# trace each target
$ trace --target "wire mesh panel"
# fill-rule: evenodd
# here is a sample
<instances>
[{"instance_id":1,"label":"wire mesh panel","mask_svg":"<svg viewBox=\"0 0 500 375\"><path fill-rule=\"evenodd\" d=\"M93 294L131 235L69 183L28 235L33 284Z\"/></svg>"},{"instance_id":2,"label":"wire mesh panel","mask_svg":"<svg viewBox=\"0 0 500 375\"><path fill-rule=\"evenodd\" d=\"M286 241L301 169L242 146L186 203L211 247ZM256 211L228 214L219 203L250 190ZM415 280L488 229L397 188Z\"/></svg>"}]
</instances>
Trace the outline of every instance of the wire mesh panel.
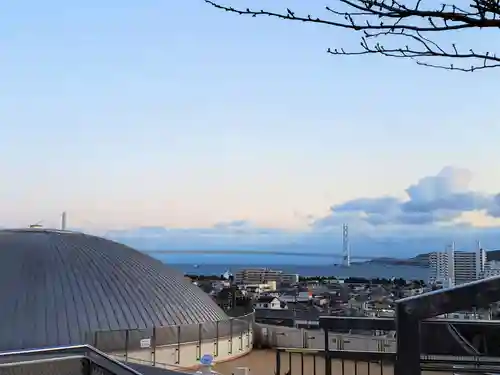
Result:
<instances>
[{"instance_id":1,"label":"wire mesh panel","mask_svg":"<svg viewBox=\"0 0 500 375\"><path fill-rule=\"evenodd\" d=\"M218 338L217 333L218 327L218 322L205 322L200 325L200 343L202 355L206 354L210 354L214 356L214 357L218 356Z\"/></svg>"},{"instance_id":2,"label":"wire mesh panel","mask_svg":"<svg viewBox=\"0 0 500 375\"><path fill-rule=\"evenodd\" d=\"M247 320L248 325L247 338L247 348L249 348L252 346L253 342L253 329L255 321L255 315L253 314L249 314Z\"/></svg>"},{"instance_id":3,"label":"wire mesh panel","mask_svg":"<svg viewBox=\"0 0 500 375\"><path fill-rule=\"evenodd\" d=\"M98 331L94 333L94 347L102 351L107 352L122 351L127 349L127 330L117 330L115 331Z\"/></svg>"},{"instance_id":4,"label":"wire mesh panel","mask_svg":"<svg viewBox=\"0 0 500 375\"><path fill-rule=\"evenodd\" d=\"M179 343L180 335L179 337L180 331L180 326L166 326L162 327L155 328L155 347L161 346L177 344Z\"/></svg>"},{"instance_id":5,"label":"wire mesh panel","mask_svg":"<svg viewBox=\"0 0 500 375\"><path fill-rule=\"evenodd\" d=\"M251 344L250 332L251 332L253 326L254 320L254 315L253 313L241 317L240 319L243 321L246 326L245 329L243 336L243 340L244 342L243 346L246 348L250 348Z\"/></svg>"},{"instance_id":6,"label":"wire mesh panel","mask_svg":"<svg viewBox=\"0 0 500 375\"><path fill-rule=\"evenodd\" d=\"M154 333L155 333L153 328L148 328L150 329L145 329L129 330L127 340L127 350L135 350L152 348L154 344Z\"/></svg>"},{"instance_id":7,"label":"wire mesh panel","mask_svg":"<svg viewBox=\"0 0 500 375\"><path fill-rule=\"evenodd\" d=\"M97 347L95 342L96 336L95 332L93 332L87 331L85 334L84 344L86 344L90 345L94 347Z\"/></svg>"},{"instance_id":8,"label":"wire mesh panel","mask_svg":"<svg viewBox=\"0 0 500 375\"><path fill-rule=\"evenodd\" d=\"M253 324L253 323L255 320L255 315L254 313L250 313L250 314L245 315L238 319L240 319L244 320L248 323Z\"/></svg>"},{"instance_id":9,"label":"wire mesh panel","mask_svg":"<svg viewBox=\"0 0 500 375\"><path fill-rule=\"evenodd\" d=\"M242 334L248 330L248 323L245 317L241 317L243 318L236 318L232 319L232 323L233 329L232 328L233 335L238 335Z\"/></svg>"},{"instance_id":10,"label":"wire mesh panel","mask_svg":"<svg viewBox=\"0 0 500 375\"><path fill-rule=\"evenodd\" d=\"M174 357L180 358L181 344L191 343L197 346L196 357L209 352L216 357L221 349L221 341L224 341L224 345L228 345L228 354L250 348L251 344L250 332L254 321L254 313L240 317L219 321L210 321L197 324L157 327L145 329L105 331L92 332L87 335L87 343L105 352L111 352L115 355L122 355L126 361L132 351L136 357L139 351L149 351L154 361L156 354L156 348L167 346L175 346L177 353Z\"/></svg>"},{"instance_id":11,"label":"wire mesh panel","mask_svg":"<svg viewBox=\"0 0 500 375\"><path fill-rule=\"evenodd\" d=\"M225 320L223 321L219 321L218 328L218 332L219 338L225 338L231 335L232 324L232 320Z\"/></svg>"},{"instance_id":12,"label":"wire mesh panel","mask_svg":"<svg viewBox=\"0 0 500 375\"><path fill-rule=\"evenodd\" d=\"M218 328L217 326L218 322L205 322L201 324L202 328L201 331L202 336L202 340L213 340L217 338L218 336L218 331L217 333Z\"/></svg>"},{"instance_id":13,"label":"wire mesh panel","mask_svg":"<svg viewBox=\"0 0 500 375\"><path fill-rule=\"evenodd\" d=\"M183 325L179 326L180 328L180 342L183 343L194 343L199 341L199 324L190 324L188 325Z\"/></svg>"}]
</instances>

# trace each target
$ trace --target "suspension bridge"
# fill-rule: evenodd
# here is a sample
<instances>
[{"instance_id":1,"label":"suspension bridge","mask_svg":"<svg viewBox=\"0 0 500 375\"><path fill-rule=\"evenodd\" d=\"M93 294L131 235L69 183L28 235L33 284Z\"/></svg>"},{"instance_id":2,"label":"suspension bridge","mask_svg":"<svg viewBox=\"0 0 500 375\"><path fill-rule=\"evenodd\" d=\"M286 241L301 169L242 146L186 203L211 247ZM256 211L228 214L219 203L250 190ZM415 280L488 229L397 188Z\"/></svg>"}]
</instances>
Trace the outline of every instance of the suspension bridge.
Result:
<instances>
[{"instance_id":1,"label":"suspension bridge","mask_svg":"<svg viewBox=\"0 0 500 375\"><path fill-rule=\"evenodd\" d=\"M291 256L325 258L338 258L343 259L344 255L341 253L310 252L281 251L277 250L245 250L241 249L227 250L177 250L170 250L166 249L164 250L143 250L143 252L153 255L158 254L187 254L191 255L200 254L228 254L234 255L238 254L251 255L268 255ZM362 256L351 256L351 259L366 260L370 260L374 257Z\"/></svg>"},{"instance_id":2,"label":"suspension bridge","mask_svg":"<svg viewBox=\"0 0 500 375\"><path fill-rule=\"evenodd\" d=\"M213 254L252 255L269 255L306 257L327 258L340 258L342 266L350 266L351 259L366 260L370 260L374 257L362 256L356 256L352 257L350 249L348 225L343 223L342 230L342 253L326 252L295 251L277 250L246 250L242 249L226 250L206 250L202 249L194 250L170 250L166 249L162 250L147 250L143 252L154 255L161 254L181 254L185 255L206 254Z\"/></svg>"},{"instance_id":3,"label":"suspension bridge","mask_svg":"<svg viewBox=\"0 0 500 375\"><path fill-rule=\"evenodd\" d=\"M374 259L373 257L363 256L351 256L351 252L349 240L349 230L347 224L342 224L342 253L328 252L320 252L280 250L251 250L237 249L231 250L227 249L215 250L202 249L192 250L174 250L170 249L150 250L142 250L142 252L153 255L164 254L181 254L185 255L208 254L217 254L222 255L227 254L238 255L265 255L288 256L326 258L340 258L342 266L350 266L351 259L364 260L369 260ZM60 219L60 226L62 230L66 230L67 226L67 212L62 212ZM33 224L28 227L35 228L43 227L44 220L41 220ZM79 219L80 223L89 225L91 227L96 227L91 221ZM108 237L106 233L103 237Z\"/></svg>"}]
</instances>

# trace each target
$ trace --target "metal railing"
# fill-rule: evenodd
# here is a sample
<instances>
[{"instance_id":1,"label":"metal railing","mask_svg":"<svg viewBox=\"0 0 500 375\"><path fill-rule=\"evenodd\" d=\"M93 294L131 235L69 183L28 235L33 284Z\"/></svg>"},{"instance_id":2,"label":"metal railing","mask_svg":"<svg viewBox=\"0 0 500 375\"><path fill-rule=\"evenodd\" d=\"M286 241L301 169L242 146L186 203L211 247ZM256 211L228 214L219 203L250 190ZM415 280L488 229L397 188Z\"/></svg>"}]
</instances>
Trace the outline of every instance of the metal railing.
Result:
<instances>
[{"instance_id":1,"label":"metal railing","mask_svg":"<svg viewBox=\"0 0 500 375\"><path fill-rule=\"evenodd\" d=\"M310 349L298 349L276 348L276 375L294 375L298 374L311 375L320 375L327 374L327 361L329 362L330 374L335 375L392 375L394 361L396 356L395 353L350 351L333 351L327 356L324 350Z\"/></svg>"},{"instance_id":2,"label":"metal railing","mask_svg":"<svg viewBox=\"0 0 500 375\"><path fill-rule=\"evenodd\" d=\"M422 353L422 331L428 332L434 327L445 325L461 325L460 321L444 319L431 319L443 314L452 313L456 311L470 311L476 308L487 308L491 304L500 300L500 276L457 286L453 288L436 291L396 301L396 319L380 318L359 318L321 317L319 325L324 332L324 350L292 349L278 348L276 355L276 375L313 374L318 373L328 375L338 374L353 375L389 374L398 375L420 375L424 373L446 373L458 375L471 374L500 374L500 358L495 350L488 349L486 345L474 345L461 334L449 334L455 340L464 341L459 343L470 355L457 356L427 353ZM396 331L396 352L376 351L356 351L338 350L334 345L335 338L331 336L332 331L348 327L369 330ZM476 326L498 327L497 321L466 320L468 326ZM454 328L451 332L458 333ZM426 330L421 330L425 325Z\"/></svg>"},{"instance_id":3,"label":"metal railing","mask_svg":"<svg viewBox=\"0 0 500 375\"><path fill-rule=\"evenodd\" d=\"M79 345L77 346L71 346L30 350L26 350L0 353L0 374L5 375L141 375L141 373L118 361L112 358L106 354L88 345Z\"/></svg>"},{"instance_id":4,"label":"metal railing","mask_svg":"<svg viewBox=\"0 0 500 375\"><path fill-rule=\"evenodd\" d=\"M193 344L197 346L196 357L192 360L199 360L203 354L201 347L203 342L210 341L214 343L213 354L216 358L219 354L219 341L225 339L231 342L228 354L232 354L233 347L232 342L233 338L239 337L239 344L234 347L240 350L251 347L250 333L254 322L254 312L242 316L214 322L206 322L198 324L171 326L156 327L148 329L122 330L100 331L93 332L87 339L88 344L106 353L120 353L126 362L134 356L130 354L139 350L149 350L151 354L151 364L156 364L156 349L172 345L177 348L179 359L182 346L186 344Z\"/></svg>"},{"instance_id":5,"label":"metal railing","mask_svg":"<svg viewBox=\"0 0 500 375\"><path fill-rule=\"evenodd\" d=\"M276 375L295 375L299 374L310 375L322 375L327 373L329 367L332 375L390 375L397 374L393 368L398 359L396 353L382 352L350 351L332 351L327 355L324 350L276 348ZM492 375L500 373L500 358L492 358L477 356L458 357L454 356L421 356L420 363L420 372L447 373L451 375L482 374Z\"/></svg>"}]
</instances>

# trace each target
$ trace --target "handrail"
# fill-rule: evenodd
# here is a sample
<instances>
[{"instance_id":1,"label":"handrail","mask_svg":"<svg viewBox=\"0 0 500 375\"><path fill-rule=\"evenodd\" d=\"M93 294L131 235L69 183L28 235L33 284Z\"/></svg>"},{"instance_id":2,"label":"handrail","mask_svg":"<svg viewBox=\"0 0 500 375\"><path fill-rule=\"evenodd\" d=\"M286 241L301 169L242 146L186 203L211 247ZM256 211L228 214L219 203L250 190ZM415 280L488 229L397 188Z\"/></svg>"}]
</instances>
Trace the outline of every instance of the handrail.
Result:
<instances>
[{"instance_id":1,"label":"handrail","mask_svg":"<svg viewBox=\"0 0 500 375\"><path fill-rule=\"evenodd\" d=\"M83 349L87 350L91 348L94 349L89 345L83 344L81 345L64 346L56 347L52 347L32 349L15 350L15 351L0 352L0 357L5 356L35 354L51 352L57 352L63 350L67 351L75 349Z\"/></svg>"},{"instance_id":2,"label":"handrail","mask_svg":"<svg viewBox=\"0 0 500 375\"><path fill-rule=\"evenodd\" d=\"M275 350L277 351L291 353L306 353L310 354L323 353L326 351L323 349L304 348L300 348L280 347L276 347Z\"/></svg>"},{"instance_id":3,"label":"handrail","mask_svg":"<svg viewBox=\"0 0 500 375\"><path fill-rule=\"evenodd\" d=\"M71 353L78 353L83 355L93 361L96 362L92 355L96 356L101 359L103 359L124 370L133 375L142 375L141 373L95 348L86 344L81 345L65 346L36 349L20 350L0 353L0 360L7 357L19 357L21 358L32 355L45 355ZM25 363L30 361L24 361Z\"/></svg>"},{"instance_id":4,"label":"handrail","mask_svg":"<svg viewBox=\"0 0 500 375\"><path fill-rule=\"evenodd\" d=\"M19 366L27 364L52 363L52 362L63 361L74 359L81 359L85 358L84 356L80 355L77 355L73 356L69 356L53 358L47 358L37 359L25 361L14 362L0 363L0 368L5 367Z\"/></svg>"}]
</instances>

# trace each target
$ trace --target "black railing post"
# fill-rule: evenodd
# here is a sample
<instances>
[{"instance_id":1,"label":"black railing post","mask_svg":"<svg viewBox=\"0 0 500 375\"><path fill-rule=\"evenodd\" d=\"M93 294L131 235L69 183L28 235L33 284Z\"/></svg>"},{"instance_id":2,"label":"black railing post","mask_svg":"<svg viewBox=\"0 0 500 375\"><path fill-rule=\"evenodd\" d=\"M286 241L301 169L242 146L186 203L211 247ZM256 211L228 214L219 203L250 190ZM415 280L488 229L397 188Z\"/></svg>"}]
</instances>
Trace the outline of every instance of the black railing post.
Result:
<instances>
[{"instance_id":1,"label":"black railing post","mask_svg":"<svg viewBox=\"0 0 500 375\"><path fill-rule=\"evenodd\" d=\"M242 332L240 327L239 340L239 350L242 351L243 349L243 330Z\"/></svg>"},{"instance_id":2,"label":"black railing post","mask_svg":"<svg viewBox=\"0 0 500 375\"><path fill-rule=\"evenodd\" d=\"M396 361L394 367L394 375L421 375L421 366L420 362L421 356L421 350L420 346L421 342L420 331L420 321L419 317L414 315L408 305L403 302L399 303L396 303L396 332L397 354Z\"/></svg>"},{"instance_id":3,"label":"black railing post","mask_svg":"<svg viewBox=\"0 0 500 375\"><path fill-rule=\"evenodd\" d=\"M129 329L125 330L125 362L128 362L128 358L129 340Z\"/></svg>"},{"instance_id":4,"label":"black railing post","mask_svg":"<svg viewBox=\"0 0 500 375\"><path fill-rule=\"evenodd\" d=\"M202 325L200 322L198 325L198 336L197 353L197 360L200 360L202 355L201 350L202 352Z\"/></svg>"},{"instance_id":5,"label":"black railing post","mask_svg":"<svg viewBox=\"0 0 500 375\"><path fill-rule=\"evenodd\" d=\"M92 368L90 360L88 358L84 358L81 360L82 370L82 374L85 375L92 375ZM8 369L7 370L8 372Z\"/></svg>"},{"instance_id":6,"label":"black railing post","mask_svg":"<svg viewBox=\"0 0 500 375\"><path fill-rule=\"evenodd\" d=\"M250 346L250 332L252 327L252 323L248 316L247 315L248 319L248 323L246 335L247 341L246 347L249 348Z\"/></svg>"},{"instance_id":7,"label":"black railing post","mask_svg":"<svg viewBox=\"0 0 500 375\"><path fill-rule=\"evenodd\" d=\"M230 325L230 336L228 342L229 345L228 354L232 354L233 352L233 319L232 317L229 321Z\"/></svg>"},{"instance_id":8,"label":"black railing post","mask_svg":"<svg viewBox=\"0 0 500 375\"><path fill-rule=\"evenodd\" d=\"M152 336L152 353L151 351L152 359L152 366L155 366L156 364L156 327L153 327Z\"/></svg>"},{"instance_id":9,"label":"black railing post","mask_svg":"<svg viewBox=\"0 0 500 375\"><path fill-rule=\"evenodd\" d=\"M217 357L219 353L219 321L216 321L216 336L214 346L214 357Z\"/></svg>"},{"instance_id":10,"label":"black railing post","mask_svg":"<svg viewBox=\"0 0 500 375\"><path fill-rule=\"evenodd\" d=\"M281 354L279 350L276 350L276 370L275 374L277 375L281 375Z\"/></svg>"},{"instance_id":11,"label":"black railing post","mask_svg":"<svg viewBox=\"0 0 500 375\"><path fill-rule=\"evenodd\" d=\"M325 364L325 375L331 375L331 361L329 345L329 331L326 327L323 329L324 333L324 346L325 354L324 352Z\"/></svg>"},{"instance_id":12,"label":"black railing post","mask_svg":"<svg viewBox=\"0 0 500 375\"><path fill-rule=\"evenodd\" d=\"M176 364L180 364L181 356L181 352L180 354L181 348L181 327L179 324L177 327L177 338L176 359Z\"/></svg>"}]
</instances>

